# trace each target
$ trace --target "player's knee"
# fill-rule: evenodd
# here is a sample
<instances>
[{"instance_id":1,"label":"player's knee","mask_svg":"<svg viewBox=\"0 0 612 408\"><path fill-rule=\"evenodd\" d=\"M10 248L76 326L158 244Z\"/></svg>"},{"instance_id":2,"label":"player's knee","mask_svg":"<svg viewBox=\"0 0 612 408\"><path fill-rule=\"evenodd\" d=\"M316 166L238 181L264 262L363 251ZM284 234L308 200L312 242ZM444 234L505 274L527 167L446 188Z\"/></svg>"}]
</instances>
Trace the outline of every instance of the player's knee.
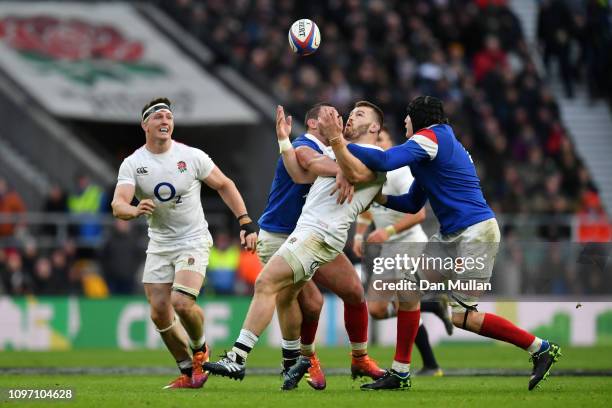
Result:
<instances>
[{"instance_id":1,"label":"player's knee","mask_svg":"<svg viewBox=\"0 0 612 408\"><path fill-rule=\"evenodd\" d=\"M343 288L342 293L338 293L338 295L343 301L345 303L352 305L356 305L360 304L365 300L365 296L363 288L360 283L352 283Z\"/></svg>"},{"instance_id":2,"label":"player's knee","mask_svg":"<svg viewBox=\"0 0 612 408\"><path fill-rule=\"evenodd\" d=\"M255 283L254 288L255 293L262 294L273 294L276 283L271 277L266 274L260 274L257 278Z\"/></svg>"},{"instance_id":3,"label":"player's knee","mask_svg":"<svg viewBox=\"0 0 612 408\"><path fill-rule=\"evenodd\" d=\"M151 319L155 325L159 328L163 328L168 326L172 323L173 319L173 313L169 307L170 305L166 303L162 305L155 305L159 307L151 307L150 314Z\"/></svg>"},{"instance_id":4,"label":"player's knee","mask_svg":"<svg viewBox=\"0 0 612 408\"><path fill-rule=\"evenodd\" d=\"M368 304L368 310L371 317L378 320L382 319L386 319L388 316L387 306L381 303L371 303L373 304Z\"/></svg>"},{"instance_id":5,"label":"player's knee","mask_svg":"<svg viewBox=\"0 0 612 408\"><path fill-rule=\"evenodd\" d=\"M175 312L180 316L189 313L193 306L195 301L194 299L185 295L181 293L173 292L171 302L172 302L172 306Z\"/></svg>"},{"instance_id":6,"label":"player's knee","mask_svg":"<svg viewBox=\"0 0 612 408\"><path fill-rule=\"evenodd\" d=\"M309 321L313 321L318 320L323 304L323 296L313 296L315 297L303 298L301 299L300 306L304 320Z\"/></svg>"}]
</instances>

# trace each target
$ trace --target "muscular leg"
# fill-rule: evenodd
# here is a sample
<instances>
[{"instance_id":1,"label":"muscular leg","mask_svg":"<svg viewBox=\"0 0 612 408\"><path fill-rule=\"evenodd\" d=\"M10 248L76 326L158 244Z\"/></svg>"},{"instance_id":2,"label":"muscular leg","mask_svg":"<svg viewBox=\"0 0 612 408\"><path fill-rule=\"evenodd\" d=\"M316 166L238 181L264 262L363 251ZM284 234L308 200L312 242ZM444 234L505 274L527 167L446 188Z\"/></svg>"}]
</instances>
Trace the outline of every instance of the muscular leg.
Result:
<instances>
[{"instance_id":1,"label":"muscular leg","mask_svg":"<svg viewBox=\"0 0 612 408\"><path fill-rule=\"evenodd\" d=\"M294 285L294 274L288 263L281 256L273 256L261 272L256 281L254 294L241 331L239 336L231 349L236 355L236 363L243 364L261 334L269 324L273 316L276 304L276 300L279 293L284 289Z\"/></svg>"},{"instance_id":2,"label":"muscular leg","mask_svg":"<svg viewBox=\"0 0 612 408\"><path fill-rule=\"evenodd\" d=\"M315 283L311 280L303 287L298 297L298 300L303 317L302 319L300 332L301 334L301 353L306 356L310 356L313 355L315 350L314 343L318 326L318 323L324 300L322 295Z\"/></svg>"},{"instance_id":3,"label":"muscular leg","mask_svg":"<svg viewBox=\"0 0 612 408\"><path fill-rule=\"evenodd\" d=\"M278 294L276 302L277 311L282 335L281 348L282 348L283 364L284 369L287 370L295 364L300 354L300 333L302 318L300 306L297 299L303 285L301 282L300 284L291 286L284 289Z\"/></svg>"},{"instance_id":4,"label":"muscular leg","mask_svg":"<svg viewBox=\"0 0 612 408\"><path fill-rule=\"evenodd\" d=\"M532 353L537 352L542 344L542 340L538 338L534 335L518 327L506 319L495 314L472 311L470 311L464 325L465 312L461 312L453 311L452 319L455 326L481 335L487 337L513 344Z\"/></svg>"},{"instance_id":5,"label":"muscular leg","mask_svg":"<svg viewBox=\"0 0 612 408\"><path fill-rule=\"evenodd\" d=\"M274 312L277 296L280 291L292 285L293 285L293 271L287 262L281 256L273 256L263 269L256 281L254 294L242 328L248 330L257 336L261 334L269 324L272 318Z\"/></svg>"},{"instance_id":6,"label":"muscular leg","mask_svg":"<svg viewBox=\"0 0 612 408\"><path fill-rule=\"evenodd\" d=\"M357 275L353 266L345 255L341 254L332 262L321 267L314 278L316 282L328 288L342 299L344 303L345 313L344 312L345 325L351 344L353 356L357 357L363 355L367 354L368 320L368 314L364 291L361 283Z\"/></svg>"},{"instance_id":7,"label":"muscular leg","mask_svg":"<svg viewBox=\"0 0 612 408\"><path fill-rule=\"evenodd\" d=\"M412 350L420 324L420 294L417 292L398 292L399 304L397 318L397 323L396 346L394 360L392 364L392 369L399 373L408 373L410 368L411 356Z\"/></svg>"},{"instance_id":8,"label":"muscular leg","mask_svg":"<svg viewBox=\"0 0 612 408\"><path fill-rule=\"evenodd\" d=\"M151 307L151 318L158 330L163 330L160 334L166 346L177 362L191 359L189 354L187 340L180 324L176 324L166 331L174 322L175 315L171 303L171 283L144 283L145 294Z\"/></svg>"},{"instance_id":9,"label":"muscular leg","mask_svg":"<svg viewBox=\"0 0 612 408\"><path fill-rule=\"evenodd\" d=\"M397 315L398 305L396 301L387 301L378 300L374 301L368 301L367 304L368 310L371 317L377 320L381 320L396 316Z\"/></svg>"},{"instance_id":10,"label":"muscular leg","mask_svg":"<svg viewBox=\"0 0 612 408\"><path fill-rule=\"evenodd\" d=\"M203 282L203 275L192 271L182 270L176 273L174 286L171 295L171 302L173 307L188 335L190 346L193 350L202 351L205 345L204 330L204 314L201 308L195 301Z\"/></svg>"}]
</instances>

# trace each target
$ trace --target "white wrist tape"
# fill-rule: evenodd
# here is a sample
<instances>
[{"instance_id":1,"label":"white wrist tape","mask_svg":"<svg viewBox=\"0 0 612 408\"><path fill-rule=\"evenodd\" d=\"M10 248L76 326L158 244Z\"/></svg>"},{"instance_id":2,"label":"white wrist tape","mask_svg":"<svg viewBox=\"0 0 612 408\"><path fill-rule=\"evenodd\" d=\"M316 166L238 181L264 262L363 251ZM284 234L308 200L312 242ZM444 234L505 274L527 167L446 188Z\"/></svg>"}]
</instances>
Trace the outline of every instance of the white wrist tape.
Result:
<instances>
[{"instance_id":1,"label":"white wrist tape","mask_svg":"<svg viewBox=\"0 0 612 408\"><path fill-rule=\"evenodd\" d=\"M285 151L292 149L293 147L290 140L288 138L286 139L278 140L279 149L281 154Z\"/></svg>"}]
</instances>

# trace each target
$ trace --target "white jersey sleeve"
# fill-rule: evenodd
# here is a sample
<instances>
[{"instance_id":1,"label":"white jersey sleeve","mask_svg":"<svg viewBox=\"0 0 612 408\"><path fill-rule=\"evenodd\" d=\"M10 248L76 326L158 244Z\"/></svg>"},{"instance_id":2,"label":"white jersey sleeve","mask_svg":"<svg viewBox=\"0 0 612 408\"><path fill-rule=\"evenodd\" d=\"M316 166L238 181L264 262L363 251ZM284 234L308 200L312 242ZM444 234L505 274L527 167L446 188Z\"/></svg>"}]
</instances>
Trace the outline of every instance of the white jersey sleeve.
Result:
<instances>
[{"instance_id":1,"label":"white jersey sleeve","mask_svg":"<svg viewBox=\"0 0 612 408\"><path fill-rule=\"evenodd\" d=\"M387 173L387 180L382 189L383 194L390 195L402 195L407 193L414 179L408 166L406 166ZM382 206L374 202L370 208L373 218L374 224L376 228L383 228L389 225L393 225L406 216L406 214ZM417 242L427 242L427 237L419 223L409 229L401 232L390 238L390 241Z\"/></svg>"},{"instance_id":2,"label":"white jersey sleeve","mask_svg":"<svg viewBox=\"0 0 612 408\"><path fill-rule=\"evenodd\" d=\"M203 180L207 178L215 167L215 165L213 161L208 154L199 149L193 149L194 153L196 178L199 180Z\"/></svg>"},{"instance_id":3,"label":"white jersey sleeve","mask_svg":"<svg viewBox=\"0 0 612 408\"><path fill-rule=\"evenodd\" d=\"M387 173L387 181L383 187L383 194L390 195L401 195L407 193L414 179L408 166L400 168Z\"/></svg>"},{"instance_id":4,"label":"white jersey sleeve","mask_svg":"<svg viewBox=\"0 0 612 408\"><path fill-rule=\"evenodd\" d=\"M122 163L119 170L117 181L117 185L127 184L136 185L135 174L135 170L129 158L126 158Z\"/></svg>"}]
</instances>

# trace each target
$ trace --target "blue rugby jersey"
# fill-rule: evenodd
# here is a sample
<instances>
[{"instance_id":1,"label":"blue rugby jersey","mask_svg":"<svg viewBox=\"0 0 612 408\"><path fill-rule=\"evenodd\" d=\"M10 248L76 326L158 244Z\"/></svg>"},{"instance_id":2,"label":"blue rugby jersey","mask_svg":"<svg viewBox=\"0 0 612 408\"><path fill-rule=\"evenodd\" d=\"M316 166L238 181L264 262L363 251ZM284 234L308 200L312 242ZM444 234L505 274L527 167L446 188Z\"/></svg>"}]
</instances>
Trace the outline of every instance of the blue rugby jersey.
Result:
<instances>
[{"instance_id":1,"label":"blue rugby jersey","mask_svg":"<svg viewBox=\"0 0 612 408\"><path fill-rule=\"evenodd\" d=\"M432 208L441 225L440 233L449 234L496 216L485 200L480 186L480 182L470 155L456 138L450 125L438 124L419 130L407 141L384 152L363 148L354 144L348 144L349 151L373 171L389 171L408 165L415 179L408 193L400 196L390 196L386 206L402 212L415 213L429 200Z\"/></svg>"},{"instance_id":2,"label":"blue rugby jersey","mask_svg":"<svg viewBox=\"0 0 612 408\"><path fill-rule=\"evenodd\" d=\"M276 233L290 234L294 230L309 191L312 184L297 184L293 182L284 165L281 156L278 160L273 180L266 207L262 215L258 221L260 227L266 231ZM306 146L311 148L320 153L324 153L323 152L313 135L304 134L296 138L292 143L293 147Z\"/></svg>"}]
</instances>

